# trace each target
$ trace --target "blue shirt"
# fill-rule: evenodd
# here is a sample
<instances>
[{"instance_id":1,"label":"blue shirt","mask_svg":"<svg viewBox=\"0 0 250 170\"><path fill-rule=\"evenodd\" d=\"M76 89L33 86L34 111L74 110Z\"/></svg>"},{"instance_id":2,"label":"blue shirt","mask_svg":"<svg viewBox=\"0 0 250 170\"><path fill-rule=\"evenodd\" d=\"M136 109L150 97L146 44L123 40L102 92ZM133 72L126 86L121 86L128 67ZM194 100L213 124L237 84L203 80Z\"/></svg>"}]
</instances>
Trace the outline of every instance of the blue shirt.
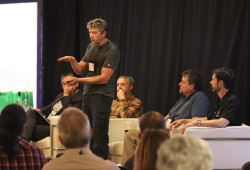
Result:
<instances>
[{"instance_id":1,"label":"blue shirt","mask_svg":"<svg viewBox=\"0 0 250 170\"><path fill-rule=\"evenodd\" d=\"M187 97L183 95L178 99L176 103L170 111L169 114L170 118L172 121L172 122L179 119L190 119L193 117L206 117L209 115L210 111L210 104L208 99L206 95L202 92L195 92L193 93Z\"/></svg>"}]
</instances>

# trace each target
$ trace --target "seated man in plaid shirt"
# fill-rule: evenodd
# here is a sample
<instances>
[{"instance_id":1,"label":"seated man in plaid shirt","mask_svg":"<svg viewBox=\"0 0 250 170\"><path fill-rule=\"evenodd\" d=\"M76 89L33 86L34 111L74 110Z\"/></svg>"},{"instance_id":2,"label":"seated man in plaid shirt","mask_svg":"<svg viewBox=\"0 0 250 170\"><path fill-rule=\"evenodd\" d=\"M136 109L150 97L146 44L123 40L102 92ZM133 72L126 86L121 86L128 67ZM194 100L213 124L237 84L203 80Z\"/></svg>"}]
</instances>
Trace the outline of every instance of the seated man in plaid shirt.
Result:
<instances>
[{"instance_id":1,"label":"seated man in plaid shirt","mask_svg":"<svg viewBox=\"0 0 250 170\"><path fill-rule=\"evenodd\" d=\"M143 105L141 101L133 95L133 92L135 80L130 76L120 76L117 81L117 99L113 100L111 108L111 112L110 117L113 118L136 118L141 116L143 111Z\"/></svg>"}]
</instances>

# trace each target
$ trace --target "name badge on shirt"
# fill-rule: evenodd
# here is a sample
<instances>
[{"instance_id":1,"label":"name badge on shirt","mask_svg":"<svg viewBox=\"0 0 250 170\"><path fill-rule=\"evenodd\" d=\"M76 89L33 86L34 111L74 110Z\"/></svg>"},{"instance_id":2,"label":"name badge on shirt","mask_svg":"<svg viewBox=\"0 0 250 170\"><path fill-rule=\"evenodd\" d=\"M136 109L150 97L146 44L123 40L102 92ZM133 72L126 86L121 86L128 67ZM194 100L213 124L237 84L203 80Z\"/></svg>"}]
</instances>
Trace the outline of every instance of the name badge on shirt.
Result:
<instances>
[{"instance_id":1,"label":"name badge on shirt","mask_svg":"<svg viewBox=\"0 0 250 170\"><path fill-rule=\"evenodd\" d=\"M88 67L89 67L89 71L90 71L94 72L95 70L95 64L93 59L91 60L89 60Z\"/></svg>"}]
</instances>

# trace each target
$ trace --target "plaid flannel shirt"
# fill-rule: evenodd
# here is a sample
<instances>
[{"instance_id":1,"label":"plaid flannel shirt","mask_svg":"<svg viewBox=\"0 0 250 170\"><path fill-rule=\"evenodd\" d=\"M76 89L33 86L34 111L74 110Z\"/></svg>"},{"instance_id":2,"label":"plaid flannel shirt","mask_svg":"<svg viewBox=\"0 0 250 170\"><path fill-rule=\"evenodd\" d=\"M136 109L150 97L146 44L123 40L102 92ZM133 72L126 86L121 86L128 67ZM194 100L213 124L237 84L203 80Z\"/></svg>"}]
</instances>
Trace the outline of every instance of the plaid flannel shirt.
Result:
<instances>
[{"instance_id":1,"label":"plaid flannel shirt","mask_svg":"<svg viewBox=\"0 0 250 170\"><path fill-rule=\"evenodd\" d=\"M143 105L141 101L133 96L131 98L126 100L127 101L120 101L117 99L113 100L111 108L111 112L110 117L115 118L137 118L141 116L143 111Z\"/></svg>"},{"instance_id":2,"label":"plaid flannel shirt","mask_svg":"<svg viewBox=\"0 0 250 170\"><path fill-rule=\"evenodd\" d=\"M15 158L13 160L9 160L7 155L5 151L3 151L3 148L0 144L0 169L3 170L37 170L42 169L43 165L47 162L46 161L45 157L42 151L35 146L32 145L28 142L23 139L19 138L18 145L18 151Z\"/></svg>"}]
</instances>

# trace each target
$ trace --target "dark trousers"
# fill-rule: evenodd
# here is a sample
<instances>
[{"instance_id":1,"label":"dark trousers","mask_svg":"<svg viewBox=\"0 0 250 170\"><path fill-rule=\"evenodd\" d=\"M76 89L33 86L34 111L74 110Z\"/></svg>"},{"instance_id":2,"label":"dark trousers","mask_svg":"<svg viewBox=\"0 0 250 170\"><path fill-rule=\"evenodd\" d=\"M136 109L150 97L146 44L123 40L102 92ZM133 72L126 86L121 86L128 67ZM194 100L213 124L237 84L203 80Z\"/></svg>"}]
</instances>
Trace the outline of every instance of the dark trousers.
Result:
<instances>
[{"instance_id":1,"label":"dark trousers","mask_svg":"<svg viewBox=\"0 0 250 170\"><path fill-rule=\"evenodd\" d=\"M88 94L84 95L84 100L83 111L88 115L92 129L93 129L93 135L91 140L91 144L90 146L93 153L103 158L104 159L108 159L108 155L109 149L108 145L109 141L108 131L109 129L109 118L111 110L112 98L101 94L97 94L89 95L91 94Z\"/></svg>"},{"instance_id":2,"label":"dark trousers","mask_svg":"<svg viewBox=\"0 0 250 170\"><path fill-rule=\"evenodd\" d=\"M46 120L34 110L32 109L28 109L26 113L27 117L26 124L25 122L24 128L22 134L22 136L28 140L37 141L38 141L50 135L50 126L48 122L46 122Z\"/></svg>"}]
</instances>

